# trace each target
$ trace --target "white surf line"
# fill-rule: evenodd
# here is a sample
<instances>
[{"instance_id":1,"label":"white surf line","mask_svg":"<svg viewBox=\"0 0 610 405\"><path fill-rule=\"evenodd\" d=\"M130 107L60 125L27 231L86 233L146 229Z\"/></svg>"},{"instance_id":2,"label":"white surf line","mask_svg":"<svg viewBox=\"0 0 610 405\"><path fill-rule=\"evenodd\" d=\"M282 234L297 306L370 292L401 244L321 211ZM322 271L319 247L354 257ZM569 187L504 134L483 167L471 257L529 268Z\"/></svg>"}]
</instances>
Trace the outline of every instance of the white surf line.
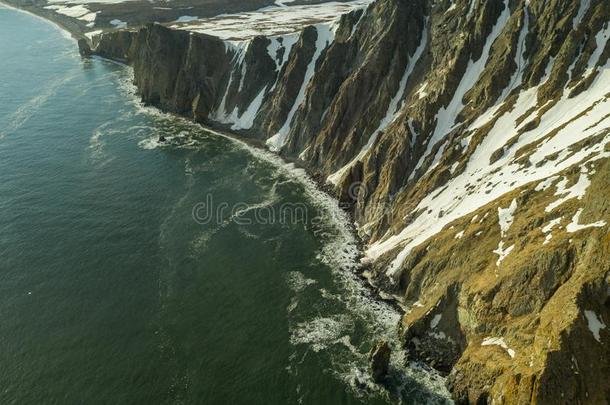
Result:
<instances>
[{"instance_id":1,"label":"white surf line","mask_svg":"<svg viewBox=\"0 0 610 405\"><path fill-rule=\"evenodd\" d=\"M371 293L369 289L353 270L360 265L359 256L361 252L348 214L340 208L337 200L321 189L305 170L296 167L276 154L260 147L253 146L229 133L203 126L187 118L165 112L151 106L144 106L136 95L133 83L133 69L127 67L131 77L120 81L123 91L127 92L136 108L144 113L168 119L175 119L185 124L225 139L249 153L254 158L270 164L277 169L278 173L285 176L304 187L303 196L326 215L325 225L336 230L336 235L331 235L330 241L324 236L320 239L323 243L321 258L324 263L329 266L335 283L344 291L342 299L347 306L349 316L355 316L372 321L370 331L375 337L395 341L396 337L395 327L401 314L393 307L380 299L378 294ZM425 371L411 363L404 368L405 377L404 386L411 379L415 379L431 392L440 393L449 399L449 394L444 388L444 378L438 374ZM405 365L405 352L400 350L393 350L392 363Z\"/></svg>"},{"instance_id":2,"label":"white surf line","mask_svg":"<svg viewBox=\"0 0 610 405\"><path fill-rule=\"evenodd\" d=\"M155 107L143 105L139 98L135 96L137 90L133 84L133 69L127 66L121 65L126 67L130 74L130 80L122 80L123 90L131 97L135 107L144 113L168 119L175 119L186 125L200 129L228 140L250 153L253 157L269 163L278 169L285 175L305 187L307 197L330 215L331 222L345 241L347 253L339 256L346 261L348 265L355 266L359 265L358 257L360 253L357 240L352 230L351 221L347 213L340 208L337 200L327 193L319 188L318 184L310 177L304 169L298 168L292 163L287 162L278 155L259 147L255 147L240 139L237 136L214 129L206 127L187 118L165 112ZM334 251L333 257L338 257Z\"/></svg>"},{"instance_id":3,"label":"white surf line","mask_svg":"<svg viewBox=\"0 0 610 405\"><path fill-rule=\"evenodd\" d=\"M404 365L406 361L405 352L401 350L395 334L395 326L401 317L400 312L381 300L378 294L370 294L365 282L360 279L350 266L359 266L359 251L357 242L352 230L350 217L339 206L337 200L319 188L316 182L302 169L296 168L292 163L288 163L275 153L251 145L227 133L202 126L182 117L169 116L179 118L208 132L228 140L249 153L252 157L271 164L287 177L304 187L304 195L312 204L326 213L330 218L329 225L337 231L337 235L332 236L330 240L323 240L322 261L330 267L336 284L342 291L341 299L347 308L346 316L369 320L370 331L374 336L369 339L382 339L392 342L394 348L391 361L393 365ZM422 370L412 363L405 366L402 385L406 385L410 379L416 379L426 389L450 399L450 394L444 388L445 378L439 374ZM350 379L343 378L350 376L337 369L337 376L351 388ZM333 344L337 342L319 342L315 340L301 343L312 345ZM353 364L348 373L354 372L354 367L361 371L357 364ZM317 318L305 320L305 326Z\"/></svg>"},{"instance_id":4,"label":"white surf line","mask_svg":"<svg viewBox=\"0 0 610 405\"><path fill-rule=\"evenodd\" d=\"M355 273L352 266L359 266L359 251L357 241L351 229L349 216L339 208L338 201L318 187L317 183L302 169L298 169L292 164L286 162L276 154L250 145L232 136L210 128L202 127L206 131L229 140L244 149L255 158L271 164L283 174L304 187L305 191L304 196L314 205L330 216L328 224L338 233L327 240L323 240L321 259L331 270L335 283L342 291L341 301L346 305L347 312L345 316L351 318L359 318L367 320L373 335L370 339L382 339L393 342L392 365L405 365L405 355L396 339L395 326L401 317L400 313L391 306L380 300L378 294L370 294L367 286ZM430 391L440 393L449 398L449 392L443 392L444 379L440 374L424 372L411 365L404 368L404 385L412 377ZM295 342L307 344L317 350L326 349L328 345L337 344L336 339L324 339L320 341L316 339ZM339 370L334 371L346 385L351 386L349 374L355 371L362 371L358 363L352 363L348 374ZM299 331L299 327L306 327L320 318L306 320L303 324L296 325L296 329L291 332L291 340L294 345L295 332L299 338L304 336ZM363 356L358 351L356 360ZM366 381L365 374L359 374Z\"/></svg>"}]
</instances>

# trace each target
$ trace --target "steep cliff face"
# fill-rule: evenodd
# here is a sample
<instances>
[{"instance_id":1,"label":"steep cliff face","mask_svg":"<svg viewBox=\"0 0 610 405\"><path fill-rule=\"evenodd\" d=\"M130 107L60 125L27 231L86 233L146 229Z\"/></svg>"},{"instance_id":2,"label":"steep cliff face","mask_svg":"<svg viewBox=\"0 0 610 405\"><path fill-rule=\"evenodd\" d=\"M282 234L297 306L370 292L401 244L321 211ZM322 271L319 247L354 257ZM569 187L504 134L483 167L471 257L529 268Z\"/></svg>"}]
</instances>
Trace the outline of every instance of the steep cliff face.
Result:
<instances>
[{"instance_id":1,"label":"steep cliff face","mask_svg":"<svg viewBox=\"0 0 610 405\"><path fill-rule=\"evenodd\" d=\"M283 156L298 159L335 187L338 197L351 208L367 247L364 258L366 274L377 287L393 295L407 309L399 330L410 353L449 373L449 383L458 402L530 403L606 403L610 395L610 240L608 235L610 172L610 3L605 0L454 0L434 1L378 0L366 8L342 16L335 24L309 26L300 33L228 43L213 37L151 25L137 31L103 35L94 51L100 55L126 60L134 67L136 83L144 101L210 125L223 125L246 136L259 139Z\"/></svg>"}]
</instances>

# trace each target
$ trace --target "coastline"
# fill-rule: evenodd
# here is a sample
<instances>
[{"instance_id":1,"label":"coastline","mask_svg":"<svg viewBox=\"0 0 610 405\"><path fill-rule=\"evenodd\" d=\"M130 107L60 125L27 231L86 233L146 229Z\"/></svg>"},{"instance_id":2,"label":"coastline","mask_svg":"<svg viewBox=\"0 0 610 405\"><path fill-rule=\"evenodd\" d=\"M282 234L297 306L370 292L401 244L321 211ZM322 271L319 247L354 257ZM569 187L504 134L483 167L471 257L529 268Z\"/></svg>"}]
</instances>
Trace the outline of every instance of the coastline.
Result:
<instances>
[{"instance_id":1,"label":"coastline","mask_svg":"<svg viewBox=\"0 0 610 405\"><path fill-rule=\"evenodd\" d=\"M213 177L225 182L237 162L262 166L280 183L289 182L315 219L307 228L316 245L316 262L324 263L323 273L348 287L333 296L347 305L343 313L367 314L365 325L373 329L360 351L366 359L370 343L385 340L392 346L393 366L398 373L409 373L411 362L425 365L442 377L445 388L457 402L499 398L510 393L525 399L556 400L563 383L555 372L594 355L608 358L599 334L590 329L590 320L609 318L604 306L604 246L596 244L609 217L603 201L605 163L591 163L607 156L602 114L605 67L588 78L574 74L575 91L539 113L542 124L577 105L580 115L562 116L560 133L540 125L518 144L498 127L521 131L535 114L541 92L566 90L559 73L572 73L587 56L573 55L562 46L557 65L545 61L543 53L534 52L512 75L555 66L554 75L545 75L537 86L516 89L498 110L463 109L463 131L447 134L441 164L429 167L435 171L412 182L403 173L418 177L418 166L433 154L415 142L425 130L405 119L412 114L422 123L430 123L443 98L417 98L429 73L433 86L457 101L463 92L442 87L444 67L437 59L470 51L478 40L447 49L430 45L429 57L414 71L413 83L395 57L376 59L366 66L344 59L348 50L358 55L389 55L385 41L364 48L361 42L386 23L387 14L378 15L345 45L328 52L311 36L295 49L293 74L269 74L278 61L263 40L248 52L239 51L249 62L237 65L220 42L158 24L126 30L105 29L100 39L90 37L81 22L61 22L65 17L21 0L0 0L7 32L6 48L25 36L21 27L32 26L48 38L46 49L57 49L70 56L74 72L88 68L113 70L112 79L102 79L107 93L150 125L132 139L121 137L120 154L132 147L137 159L163 159L184 145L199 153L211 151L204 163L216 172L215 160L235 150L240 158ZM404 96L405 102L395 111L396 126L380 134L382 141L334 187L322 174L332 170L355 146L351 142L366 125L365 118L391 113L383 108L394 81L401 86L389 105ZM482 71L466 66L463 75L483 77L470 89L473 98L496 89L502 75L495 62L511 62L492 45ZM565 385L575 402L584 383L605 387L603 362L585 371ZM369 77L379 78L381 66L390 68L385 89L351 104L349 95L366 93ZM276 133L283 120L294 126L284 151L269 150L264 139ZM576 200L555 197L563 186L586 179L591 187ZM18 62L12 82L21 82L23 67L44 68L59 52L33 63ZM400 34L408 21L397 19L386 43L408 47ZM451 44L452 34L473 32L461 19L457 27L433 34ZM309 95L307 104L287 96L302 70L306 70L299 94ZM589 38L584 32L596 32L600 19L586 17L575 38ZM240 191L244 173L237 172L228 187L239 201L248 196ZM298 256L299 249L268 251L267 256L286 256L287 269ZM507 46L519 54L524 39L535 29L521 26L517 41ZM526 168L506 150L538 156ZM548 150L564 141L571 144L569 159ZM481 24L496 33L493 16L477 10ZM431 10L431 27L444 19L444 6ZM360 179L366 188L354 206L352 186ZM581 133L569 130L569 125L591 124L593 116L601 120ZM294 120L282 119L289 106L305 111ZM541 236L539 230L546 221L555 223L554 235ZM457 58L448 64L459 77L466 62ZM169 215L166 222L182 233L188 228ZM531 339L556 342L552 349L531 345ZM53 29L12 11L20 11L55 25ZM438 43L422 37L407 44L425 50L424 43ZM385 0L378 12L403 8ZM95 105L101 91L85 84ZM68 97L64 111L80 105L76 97ZM591 41L585 50L607 57ZM73 44L60 36L76 40L82 58L75 56ZM557 32L547 34L549 43L563 40ZM101 122L105 125L120 114L113 110ZM333 76L342 62L350 74ZM94 132L91 139L102 150L101 134ZM175 197L171 182L158 188ZM371 364L365 360L360 368L368 377ZM272 83L281 85L275 93L264 91ZM263 112L254 126L254 107ZM591 389L598 398L610 389ZM477 127L489 114L495 117L482 127ZM181 220L190 221L190 212L181 212ZM521 101L524 112L510 109ZM342 85L345 76L354 87ZM317 223L329 232L319 234ZM587 351L572 350L588 344ZM517 372L527 379L512 379ZM569 306L569 314L556 310ZM86 123L77 117L75 127ZM29 48L18 47L28 57ZM328 125L322 123L329 110ZM505 142L508 149L494 147ZM185 164L187 176L193 166ZM510 211L510 226L504 220ZM548 27L558 26L551 18ZM550 215L549 205L558 209ZM550 144L537 141L548 137ZM476 127L475 137L468 126Z\"/></svg>"},{"instance_id":2,"label":"coastline","mask_svg":"<svg viewBox=\"0 0 610 405\"><path fill-rule=\"evenodd\" d=\"M365 241L361 238L352 212L342 207L340 202L334 194L331 187L324 178L313 174L311 168L298 159L290 159L269 150L264 142L217 126L205 125L185 116L164 110L154 105L143 103L138 93L132 77L129 83L134 100L142 109L148 110L151 114L167 116L188 123L214 135L228 140L242 147L255 159L259 159L271 164L305 188L303 195L326 212L327 218L331 219L334 227L339 233L336 239L342 239L338 244L328 243L328 250L323 248L323 256L327 256L331 271L341 273L343 282L348 284L350 293L344 298L353 300L357 296L357 300L367 300L368 311L379 313L383 312L384 316L395 316L400 320L408 310L399 297L384 292L380 286L376 285L370 275L371 263L363 263ZM447 374L417 360L412 360L400 365L406 369L423 373L433 379L441 381L444 387L447 380ZM379 336L371 342L377 343L383 340L393 342L392 350L399 358L407 359L407 352L399 338L398 322L389 327L390 335ZM133 68L123 61L104 57L95 54L87 57L99 59L126 67L133 75ZM352 255L348 262L342 261L346 256Z\"/></svg>"},{"instance_id":3,"label":"coastline","mask_svg":"<svg viewBox=\"0 0 610 405\"><path fill-rule=\"evenodd\" d=\"M340 202L333 193L331 186L325 182L325 179L315 175L311 169L297 158L289 159L279 154L269 151L263 141L247 137L221 127L213 125L209 126L199 123L188 117L165 111L153 105L144 105L136 92L135 96L142 107L154 109L158 113L181 119L199 127L217 136L225 138L242 146L255 158L263 159L287 173L302 184L305 188L306 198L316 199L323 207L334 221L333 225L346 243L336 247L350 252L338 254L335 260L340 261L345 253L350 259L345 263L335 262L336 270L346 273L345 278L351 278L364 289L369 292L368 297L373 301L401 317L406 310L397 299L384 293L367 275L370 265L362 263L361 259L364 255L365 241L361 239L352 212L341 206ZM42 14L38 14L26 9L15 7L0 0L0 6L30 15L53 25L61 32L64 37L77 41L84 37L54 19ZM119 64L132 70L131 66L122 61L93 54L91 57ZM398 337L397 330L395 326L393 332ZM435 374L444 378L443 374ZM401 348L396 345L395 350Z\"/></svg>"},{"instance_id":4,"label":"coastline","mask_svg":"<svg viewBox=\"0 0 610 405\"><path fill-rule=\"evenodd\" d=\"M7 385L31 387L26 392L10 389L2 397L24 403L31 398L62 397L74 402L102 397L107 398L168 398L176 373L192 375L189 381L205 381L208 386L238 386L241 392L256 391L261 382L282 381L283 398L297 404L299 397L326 400L320 386L347 398L370 398L384 404L388 395L382 386L372 385L367 354L376 336L393 334L397 314L378 304L351 271L335 266L345 241L335 225L336 203L318 192L308 194L314 183L292 165L279 167L258 157L261 153L279 162L277 155L254 150L256 157L238 143L213 134L187 120L144 105L134 91L132 69L105 59L80 59L72 41L66 41L59 31L27 15L7 9L0 12L2 21L5 88L9 90L2 105L4 172L7 205L1 222L19 224L22 217L31 227L10 233L6 251L13 273L25 275L6 295L4 304L14 296L23 309L10 314L23 328L6 329L7 351ZM192 210L211 195L216 203L248 203L245 214L254 224L235 221L227 226L221 213L208 224L198 223ZM444 389L437 376L402 368L397 360L392 388L415 376L418 395L435 398ZM257 216L272 208L279 219L283 207L307 207L310 217L330 218L314 227L303 227L297 217L285 226L278 220L268 226ZM227 365L227 377L210 372L218 367L196 367L167 361L161 346L170 348L181 359L214 359ZM247 347L248 336L272 341L277 356ZM51 234L62 246L39 251L37 237ZM37 380L41 360L54 375L70 376L63 380ZM53 331L54 339L37 332L42 310L46 329ZM82 363L80 347L93 355L95 368ZM200 392L185 385L179 398L196 398ZM47 303L55 298L65 304L65 311ZM277 392L260 391L259 397L278 398ZM209 394L221 401L228 396L221 390ZM29 206L37 211L25 218L20 213ZM72 309L76 315L67 325L63 320ZM72 264L78 254L87 268ZM23 190L34 192L26 201L20 197ZM102 384L90 384L104 370ZM113 323L113 333L106 335L107 320ZM45 309L31 311L31 304L43 305ZM20 261L20 250L33 259ZM157 142L160 134L168 137L167 143ZM128 383L137 372L139 384ZM57 271L37 277L49 267ZM38 348L53 354L41 357ZM148 374L151 366L163 373ZM128 308L132 317L116 309ZM262 372L256 368L262 361L266 367ZM81 312L91 304L92 314ZM320 374L319 359L327 373ZM333 207L330 215L321 205ZM69 230L82 229L80 237ZM37 213L47 213L41 223ZM307 363L299 362L307 352ZM79 341L76 347L65 340Z\"/></svg>"},{"instance_id":5,"label":"coastline","mask_svg":"<svg viewBox=\"0 0 610 405\"><path fill-rule=\"evenodd\" d=\"M79 32L73 29L64 21L54 13L50 12L46 13L40 12L42 10L38 8L21 8L1 0L0 1L0 8L5 8L26 14L50 24L60 31L65 38L77 41L80 39L86 39L86 36Z\"/></svg>"},{"instance_id":6,"label":"coastline","mask_svg":"<svg viewBox=\"0 0 610 405\"><path fill-rule=\"evenodd\" d=\"M265 142L257 139L244 136L226 129L219 125L205 125L196 122L190 118L162 110L155 106L150 105L154 108L165 114L169 114L186 120L201 127L207 131L261 151L272 154L286 164L292 164L298 169L304 170L309 178L317 185L318 189L337 202L337 206L350 218L349 225L355 238L356 238L359 250L359 259L363 257L365 241L359 236L352 213L345 209L341 208L338 200L333 194L332 186L327 183L324 179L316 175L310 168L297 158L291 159L276 153L271 152L266 146ZM54 13L38 13L32 10L20 8L0 0L0 7L2 7L24 13L46 22L54 26L61 32L63 36L77 42L82 39L86 40L89 44L89 39L84 35L65 24L65 22ZM93 57L98 58L132 68L124 61L103 57L95 54L87 57ZM372 289L377 290L377 289L364 274L364 265L362 271L359 275ZM381 297L380 300L387 301ZM33 10L41 10L37 8Z\"/></svg>"},{"instance_id":7,"label":"coastline","mask_svg":"<svg viewBox=\"0 0 610 405\"><path fill-rule=\"evenodd\" d=\"M303 161L296 158L291 159L269 150L264 141L244 136L220 126L205 125L187 117L171 112L165 111L154 105L147 105L142 102L137 94L137 89L133 83L129 83L134 87L135 95L139 104L144 108L154 109L156 113L170 116L187 122L215 135L229 140L238 144L246 149L253 156L271 163L277 167L288 171L294 176L300 176L299 170L305 174L299 179L303 183L309 182L315 186L315 190L334 203L334 208L346 217L341 222L353 239L357 250L355 255L354 266L349 271L360 280L360 283L372 293L373 298L380 303L387 305L402 316L408 310L398 297L386 293L376 284L370 276L370 263L363 263L366 242L360 237L353 213L349 210L341 207L341 203L333 193L332 186L326 182L324 178L316 175ZM133 72L132 67L123 61L104 57L95 54L87 57L96 58L126 67Z\"/></svg>"},{"instance_id":8,"label":"coastline","mask_svg":"<svg viewBox=\"0 0 610 405\"><path fill-rule=\"evenodd\" d=\"M299 159L290 159L268 150L264 141L247 137L215 125L204 125L184 116L165 111L155 106L142 104L143 106L153 108L163 114L167 114L187 121L192 124L196 125L213 134L238 143L247 149L253 155L264 159L284 168L288 165L293 165L293 171L301 170L305 173L306 179L315 184L317 191L321 192L335 204L335 208L345 215L344 225L354 240L357 251L355 255L355 267L350 270L373 295L378 301L390 306L402 315L407 310L397 297L384 293L373 281L369 275L369 265L362 262L366 244L365 240L361 238L352 212L342 207L340 202L333 193L332 186L327 183L324 178L318 176L306 165ZM53 19L54 13L38 14L29 10L18 8L0 0L0 6L30 15L54 26L66 37L76 41L87 38L61 23L60 19ZM90 57L97 58L119 64L128 68L133 69L123 61L92 54Z\"/></svg>"}]
</instances>

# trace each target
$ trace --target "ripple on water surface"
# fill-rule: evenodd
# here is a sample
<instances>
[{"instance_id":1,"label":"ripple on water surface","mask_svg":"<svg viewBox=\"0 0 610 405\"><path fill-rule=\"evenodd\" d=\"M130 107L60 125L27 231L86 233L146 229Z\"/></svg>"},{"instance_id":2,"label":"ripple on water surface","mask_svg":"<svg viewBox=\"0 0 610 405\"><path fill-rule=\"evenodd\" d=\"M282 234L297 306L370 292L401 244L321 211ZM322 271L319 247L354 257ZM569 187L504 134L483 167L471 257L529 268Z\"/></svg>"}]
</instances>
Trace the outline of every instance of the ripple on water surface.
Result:
<instances>
[{"instance_id":1,"label":"ripple on water surface","mask_svg":"<svg viewBox=\"0 0 610 405\"><path fill-rule=\"evenodd\" d=\"M348 216L300 170L273 155L138 103L129 69L98 59L79 61L73 42L50 48L62 38L43 29L38 34L51 40L35 44L37 20L7 18L3 11L0 15L0 42L8 30L31 29L21 40L33 47L29 54L15 50L29 67L38 66L40 89L24 89L21 97L2 92L0 150L0 228L6 230L0 239L3 286L8 286L0 298L0 310L5 316L0 338L5 342L7 360L0 402L34 402L55 397L70 402L127 402L142 401L186 403L227 401L257 403L397 403L444 402L443 379L415 366L407 367L395 333L400 314L374 297L355 272L358 266L358 250ZM386 339L394 346L390 390L374 385L369 375L367 353L378 339ZM322 221L290 224L245 222L286 202L303 204ZM236 212L225 212L211 223L199 224L192 219L193 206L205 200L211 194L215 203L242 204ZM22 67L0 64L0 73L10 79ZM64 376L59 382L40 373L44 368L53 376ZM1 86L16 86L13 79Z\"/></svg>"}]
</instances>

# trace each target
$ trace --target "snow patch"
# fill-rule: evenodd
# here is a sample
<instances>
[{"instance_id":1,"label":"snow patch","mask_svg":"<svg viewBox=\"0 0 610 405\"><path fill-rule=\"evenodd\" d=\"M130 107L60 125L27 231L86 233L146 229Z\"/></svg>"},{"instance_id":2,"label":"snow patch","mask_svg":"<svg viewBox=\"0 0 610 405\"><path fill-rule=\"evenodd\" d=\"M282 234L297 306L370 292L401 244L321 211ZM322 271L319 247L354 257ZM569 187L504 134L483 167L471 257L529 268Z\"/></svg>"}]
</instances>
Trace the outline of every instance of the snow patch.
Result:
<instances>
[{"instance_id":1,"label":"snow patch","mask_svg":"<svg viewBox=\"0 0 610 405\"><path fill-rule=\"evenodd\" d=\"M529 32L529 12L528 7L525 7L524 12L523 22L517 44L517 49L515 55L515 62L517 69L514 73L507 87L503 91L501 96L496 104L498 105L502 103L514 89L521 85L523 80L523 75L526 65L526 50L525 43L527 35Z\"/></svg>"},{"instance_id":2,"label":"snow patch","mask_svg":"<svg viewBox=\"0 0 610 405\"><path fill-rule=\"evenodd\" d=\"M438 325L442 317L442 314L438 314L434 316L430 323L430 327L431 329L435 329Z\"/></svg>"},{"instance_id":3,"label":"snow patch","mask_svg":"<svg viewBox=\"0 0 610 405\"><path fill-rule=\"evenodd\" d=\"M579 10L578 11L576 16L573 21L573 29L577 29L581 22L584 16L588 10L590 6L590 0L580 0Z\"/></svg>"},{"instance_id":4,"label":"snow patch","mask_svg":"<svg viewBox=\"0 0 610 405\"><path fill-rule=\"evenodd\" d=\"M398 249L398 253L386 270L388 275L395 274L414 248L439 232L449 223L473 212L507 193L531 182L538 182L558 174L575 165L581 166L599 159L610 157L610 152L604 150L604 145L610 141L610 135L605 135L596 143L584 145L577 149L571 147L582 141L601 134L603 129L610 126L610 117L606 116L610 108L610 100L605 96L610 90L610 63L607 63L591 83L589 89L571 98L567 92L553 105L542 113L538 112L541 121L537 127L518 136L517 140L506 147L504 156L490 165L490 157L499 147L518 135L520 127L526 124L527 120L518 123L519 118L532 110L536 114L538 86L522 91L512 109L501 111L493 126L477 146L463 170L445 184L440 192L435 190L421 200L412 212L424 212L395 235L390 231L367 249L363 262L371 262L390 250ZM527 145L534 145L534 150L529 156L530 165L523 165L517 160L516 152ZM564 150L561 158L554 159L555 154Z\"/></svg>"},{"instance_id":5,"label":"snow patch","mask_svg":"<svg viewBox=\"0 0 610 405\"><path fill-rule=\"evenodd\" d=\"M295 1L296 0L276 0L275 3L278 6L283 7L287 7L286 5L287 3L291 3Z\"/></svg>"},{"instance_id":6,"label":"snow patch","mask_svg":"<svg viewBox=\"0 0 610 405\"><path fill-rule=\"evenodd\" d=\"M496 345L501 347L506 350L510 357L514 358L516 354L514 350L510 349L502 337L486 337L481 344L483 346Z\"/></svg>"},{"instance_id":7,"label":"snow patch","mask_svg":"<svg viewBox=\"0 0 610 405\"><path fill-rule=\"evenodd\" d=\"M602 28L595 36L596 44L596 48L589 58L588 65L584 77L590 74L597 69L597 65L598 61L604 50L607 42L610 37L610 23L606 23L606 28Z\"/></svg>"},{"instance_id":8,"label":"snow patch","mask_svg":"<svg viewBox=\"0 0 610 405\"><path fill-rule=\"evenodd\" d=\"M499 225L501 230L501 236L504 237L512 224L514 220L514 212L516 211L517 205L516 199L513 199L509 207L504 209L498 206Z\"/></svg>"},{"instance_id":9,"label":"snow patch","mask_svg":"<svg viewBox=\"0 0 610 405\"><path fill-rule=\"evenodd\" d=\"M499 257L496 262L496 266L499 267L502 261L511 253L514 248L514 244L504 249L504 241L500 241L498 247L492 252L498 255Z\"/></svg>"},{"instance_id":10,"label":"snow patch","mask_svg":"<svg viewBox=\"0 0 610 405\"><path fill-rule=\"evenodd\" d=\"M424 98L429 94L424 90L427 88L428 84L428 82L424 82L416 92L415 95L417 95L419 100L420 99Z\"/></svg>"},{"instance_id":11,"label":"snow patch","mask_svg":"<svg viewBox=\"0 0 610 405\"><path fill-rule=\"evenodd\" d=\"M543 191L549 188L558 178L558 176L552 176L542 181L535 187L535 191L539 191L537 192Z\"/></svg>"},{"instance_id":12,"label":"snow patch","mask_svg":"<svg viewBox=\"0 0 610 405\"><path fill-rule=\"evenodd\" d=\"M316 49L312 58L308 66L298 94L285 122L278 132L266 141L268 148L272 151L279 152L286 142L287 138L294 115L299 107L304 101L307 87L315 72L315 65L322 52L334 39L334 34L328 25L324 24L319 24L314 27L317 29Z\"/></svg>"},{"instance_id":13,"label":"snow patch","mask_svg":"<svg viewBox=\"0 0 610 405\"><path fill-rule=\"evenodd\" d=\"M579 218L583 211L581 207L575 214L572 219L572 222L566 226L567 232L572 233L588 228L595 227L603 227L608 224L604 221L598 221L593 223L587 224L579 224Z\"/></svg>"},{"instance_id":14,"label":"snow patch","mask_svg":"<svg viewBox=\"0 0 610 405\"><path fill-rule=\"evenodd\" d=\"M96 30L92 31L85 33L85 37L86 36L91 40L96 36L104 32L102 31L104 30Z\"/></svg>"},{"instance_id":15,"label":"snow patch","mask_svg":"<svg viewBox=\"0 0 610 405\"><path fill-rule=\"evenodd\" d=\"M546 212L550 212L567 201L574 198L581 200L584 196L588 187L589 187L591 183L586 172L581 172L578 181L571 187L566 189L567 180L568 179L564 178L557 183L555 196L563 196L548 205L545 209Z\"/></svg>"},{"instance_id":16,"label":"snow patch","mask_svg":"<svg viewBox=\"0 0 610 405\"><path fill-rule=\"evenodd\" d=\"M125 28L127 27L127 23L121 20L117 19L114 19L109 22L109 23L115 27L118 28Z\"/></svg>"},{"instance_id":17,"label":"snow patch","mask_svg":"<svg viewBox=\"0 0 610 405\"><path fill-rule=\"evenodd\" d=\"M487 63L492 45L503 30L510 16L510 9L508 5L508 1L504 0L504 10L496 22L490 34L487 39L482 53L477 61L470 60L468 64L465 72L456 90L450 103L445 107L440 108L436 116L436 127L434 133L427 142L426 151L422 155L415 168L409 178L413 178L416 172L422 165L431 152L433 147L447 135L456 125L456 119L464 107L463 99L467 92L476 84L478 79L483 72ZM436 154L433 161L427 171L436 166L444 150L444 144L439 149Z\"/></svg>"},{"instance_id":18,"label":"snow patch","mask_svg":"<svg viewBox=\"0 0 610 405\"><path fill-rule=\"evenodd\" d=\"M544 245L548 244L552 238L552 234L551 232L553 228L561 223L562 217L560 217L550 221L549 223L542 228L542 232L546 235L543 244Z\"/></svg>"},{"instance_id":19,"label":"snow patch","mask_svg":"<svg viewBox=\"0 0 610 405\"><path fill-rule=\"evenodd\" d=\"M299 35L297 34L286 34L288 35L277 36L269 38L270 39L270 43L267 49L269 56L275 61L276 65L276 71L280 71L283 65L288 59L289 55L294 44L298 41ZM281 59L278 59L278 51L283 50Z\"/></svg>"},{"instance_id":20,"label":"snow patch","mask_svg":"<svg viewBox=\"0 0 610 405\"><path fill-rule=\"evenodd\" d=\"M606 326L599 318L595 312L589 310L585 310L584 312L588 325L589 330L591 331L595 339L600 343L600 330L606 328Z\"/></svg>"},{"instance_id":21,"label":"snow patch","mask_svg":"<svg viewBox=\"0 0 610 405\"><path fill-rule=\"evenodd\" d=\"M51 5L44 8L52 10L60 14L87 22L94 22L97 16L97 12L91 12L88 8L83 5L68 6L62 5Z\"/></svg>"},{"instance_id":22,"label":"snow patch","mask_svg":"<svg viewBox=\"0 0 610 405\"><path fill-rule=\"evenodd\" d=\"M195 21L199 19L199 17L197 16L193 16L185 15L180 17L174 21L177 23L185 23Z\"/></svg>"},{"instance_id":23,"label":"snow patch","mask_svg":"<svg viewBox=\"0 0 610 405\"><path fill-rule=\"evenodd\" d=\"M209 18L204 18L193 21L177 22L170 26L173 28L212 35L230 41L248 40L260 35L269 37L273 36L296 33L308 25L326 23L330 25L339 19L340 15L356 10L366 8L373 0L334 1L317 4L291 5L289 1L281 0L275 5L254 11L231 14L224 14ZM276 5L280 2L281 6Z\"/></svg>"},{"instance_id":24,"label":"snow patch","mask_svg":"<svg viewBox=\"0 0 610 405\"><path fill-rule=\"evenodd\" d=\"M236 130L249 129L252 127L254 120L262 104L267 87L263 87L258 94L253 100L246 110L236 119L231 127L232 130Z\"/></svg>"}]
</instances>

